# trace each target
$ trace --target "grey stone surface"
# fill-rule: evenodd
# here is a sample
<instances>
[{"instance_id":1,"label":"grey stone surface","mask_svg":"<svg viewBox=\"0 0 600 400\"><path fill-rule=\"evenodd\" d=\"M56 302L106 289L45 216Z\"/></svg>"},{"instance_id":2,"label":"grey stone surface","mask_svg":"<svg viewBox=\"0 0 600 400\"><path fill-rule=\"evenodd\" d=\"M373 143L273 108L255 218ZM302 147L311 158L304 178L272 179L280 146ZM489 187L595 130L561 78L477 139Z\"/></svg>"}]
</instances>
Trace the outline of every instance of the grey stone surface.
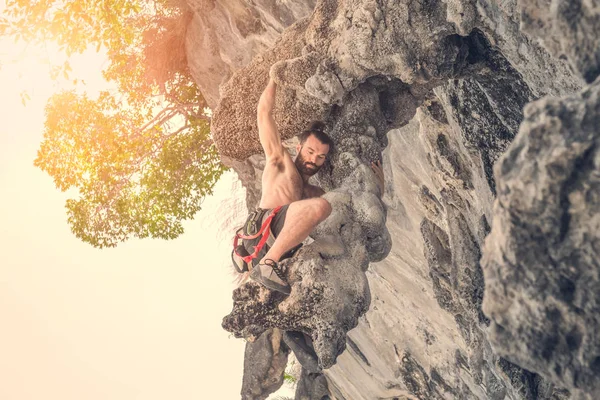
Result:
<instances>
[{"instance_id":1,"label":"grey stone surface","mask_svg":"<svg viewBox=\"0 0 600 400\"><path fill-rule=\"evenodd\" d=\"M485 270L486 290L484 311L493 319L490 336L497 350L515 363L538 372L567 387L587 393L592 398L600 398L600 282L598 277L600 245L600 81L576 95L558 99L547 98L528 105L525 110L525 118L519 135L507 153L502 157L495 170L498 183L498 196L494 210L493 230L486 243Z\"/></svg>"},{"instance_id":2,"label":"grey stone surface","mask_svg":"<svg viewBox=\"0 0 600 400\"><path fill-rule=\"evenodd\" d=\"M555 56L565 55L574 69L579 72L587 83L592 83L600 74L600 0L520 0L522 26L524 31L539 39Z\"/></svg>"},{"instance_id":3,"label":"grey stone surface","mask_svg":"<svg viewBox=\"0 0 600 400\"><path fill-rule=\"evenodd\" d=\"M440 100L429 102L417 111L416 118L406 126L388 133L389 144L384 153L388 191L384 197L387 208L387 225L394 242L391 252L385 260L371 264L367 274L372 295L371 307L348 336L356 346L348 345L337 364L323 373L328 377L331 392L348 399L399 398L450 399L559 399L560 392L538 375L527 371L494 354L485 332L489 322L482 312L483 276L478 262L484 238L489 231L486 221L491 214L492 195L479 154L468 150L462 141L463 136L439 116ZM469 175L456 173L465 170L471 171Z\"/></svg>"},{"instance_id":4,"label":"grey stone surface","mask_svg":"<svg viewBox=\"0 0 600 400\"><path fill-rule=\"evenodd\" d=\"M311 373L304 369L302 369L300 378L297 384L294 400L329 400L331 399L326 378L322 373Z\"/></svg>"},{"instance_id":5,"label":"grey stone surface","mask_svg":"<svg viewBox=\"0 0 600 400\"><path fill-rule=\"evenodd\" d=\"M282 341L282 332L277 329L273 329L266 332L257 340L246 344L244 359L244 369L241 393L241 400L264 400L281 387L284 381L284 373L287 363L290 350Z\"/></svg>"},{"instance_id":6,"label":"grey stone surface","mask_svg":"<svg viewBox=\"0 0 600 400\"><path fill-rule=\"evenodd\" d=\"M284 333L283 338L284 342L291 350L304 371L310 374L320 373L322 370L319 365L318 357L314 350L311 337L300 332L288 331Z\"/></svg>"},{"instance_id":7,"label":"grey stone surface","mask_svg":"<svg viewBox=\"0 0 600 400\"><path fill-rule=\"evenodd\" d=\"M229 79L234 71L250 63L252 59L272 46L283 30L298 20L309 15L315 4L315 0L297 1L254 0L250 1L230 0L185 0L193 13L192 21L188 26L186 41L186 52L189 67L208 105L213 109L218 105L220 95L219 87Z\"/></svg>"}]
</instances>

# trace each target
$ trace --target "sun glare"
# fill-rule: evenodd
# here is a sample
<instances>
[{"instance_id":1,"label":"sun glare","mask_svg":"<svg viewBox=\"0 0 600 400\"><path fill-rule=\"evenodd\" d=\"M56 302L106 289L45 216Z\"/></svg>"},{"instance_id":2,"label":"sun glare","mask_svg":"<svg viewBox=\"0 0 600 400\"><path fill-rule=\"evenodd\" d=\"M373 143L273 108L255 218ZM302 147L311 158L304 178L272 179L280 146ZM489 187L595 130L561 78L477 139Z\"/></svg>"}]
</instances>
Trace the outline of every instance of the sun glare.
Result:
<instances>
[{"instance_id":1,"label":"sun glare","mask_svg":"<svg viewBox=\"0 0 600 400\"><path fill-rule=\"evenodd\" d=\"M104 79L101 72L107 61L104 52L95 52L95 50L89 50L79 55L74 55L69 58L68 63L70 70L66 75L63 67L68 58L61 52L56 44L50 43L40 45L18 42L5 38L0 40L0 70L6 79L3 79L3 93L19 93L20 101L26 104L35 98L44 101L54 93L65 90L75 90L81 93L85 92L92 97L98 92L110 86Z\"/></svg>"}]
</instances>

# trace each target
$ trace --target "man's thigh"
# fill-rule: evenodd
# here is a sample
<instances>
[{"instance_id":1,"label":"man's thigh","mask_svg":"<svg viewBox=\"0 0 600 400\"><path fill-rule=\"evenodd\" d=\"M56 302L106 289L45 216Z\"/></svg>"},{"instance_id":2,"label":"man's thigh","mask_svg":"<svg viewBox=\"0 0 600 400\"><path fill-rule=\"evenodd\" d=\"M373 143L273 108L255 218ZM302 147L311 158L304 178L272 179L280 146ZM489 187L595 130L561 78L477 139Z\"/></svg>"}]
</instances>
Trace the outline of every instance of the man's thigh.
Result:
<instances>
[{"instance_id":1,"label":"man's thigh","mask_svg":"<svg viewBox=\"0 0 600 400\"><path fill-rule=\"evenodd\" d=\"M280 233L284 226L289 209L293 214L301 213L309 208L320 200L313 198L311 199L305 199L293 202L287 205L283 206L273 219L271 223L271 230L275 237Z\"/></svg>"},{"instance_id":2,"label":"man's thigh","mask_svg":"<svg viewBox=\"0 0 600 400\"><path fill-rule=\"evenodd\" d=\"M281 210L277 213L271 222L271 231L274 235L276 238L283 228L285 221L285 220L289 206L289 203L288 205L282 206Z\"/></svg>"}]
</instances>

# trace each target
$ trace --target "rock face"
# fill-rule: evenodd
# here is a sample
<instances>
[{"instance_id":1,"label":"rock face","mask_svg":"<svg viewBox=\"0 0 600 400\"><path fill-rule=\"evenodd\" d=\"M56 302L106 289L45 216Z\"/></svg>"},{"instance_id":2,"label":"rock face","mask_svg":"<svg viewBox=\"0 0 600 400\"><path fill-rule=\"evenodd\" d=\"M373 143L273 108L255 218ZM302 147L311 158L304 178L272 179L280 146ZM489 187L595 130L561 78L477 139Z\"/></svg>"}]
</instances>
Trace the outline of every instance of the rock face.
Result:
<instances>
[{"instance_id":1,"label":"rock face","mask_svg":"<svg viewBox=\"0 0 600 400\"><path fill-rule=\"evenodd\" d=\"M284 374L288 359L289 349L282 341L282 332L276 328L267 332L254 342L247 344L244 357L244 371L246 371L243 377L242 388L242 400L263 400L267 398L269 394L277 390L283 384Z\"/></svg>"},{"instance_id":2,"label":"rock face","mask_svg":"<svg viewBox=\"0 0 600 400\"><path fill-rule=\"evenodd\" d=\"M600 14L598 10L599 2L594 0L589 1L579 0L556 0L550 1L520 0L522 29L540 40L551 53L556 56L565 55L574 69L579 72L587 83L592 83L600 73Z\"/></svg>"},{"instance_id":3,"label":"rock face","mask_svg":"<svg viewBox=\"0 0 600 400\"><path fill-rule=\"evenodd\" d=\"M260 197L260 177L263 164L255 121L256 104L270 74L279 83L275 117L283 139L290 139L314 119L324 119L337 146L316 182L324 188L334 211L294 260L286 261L293 292L287 299L249 282L235 291L233 312L223 320L227 331L272 348L273 328L310 336L305 352L283 333L280 346L302 354L304 367L297 397L343 399L592 399L600 397L600 350L598 346L599 163L598 144L600 109L600 3L596 0L400 0L389 2L362 0L318 0L313 13L289 26L281 35L254 32L246 37L265 46L248 46L244 60L205 77L212 87L224 80L211 128L224 161L238 172L245 186L248 208L253 208ZM188 53L200 53L199 43L213 46L217 55L247 43L226 35L228 42L202 41L191 27L188 33ZM367 165L382 156L387 180L383 197ZM254 397L250 384L243 387L245 398L259 398L275 388L261 383L262 392ZM279 371L280 359L271 351L272 372ZM286 2L285 6L298 11L302 5ZM263 6L252 3L263 19Z\"/></svg>"},{"instance_id":4,"label":"rock face","mask_svg":"<svg viewBox=\"0 0 600 400\"><path fill-rule=\"evenodd\" d=\"M483 310L493 319L488 335L497 352L526 368L539 373L560 385L569 388L576 398L594 399L600 397L600 350L598 337L599 307L598 256L600 248L600 157L597 149L600 139L600 17L599 2L554 1L550 10L537 9L535 4L524 2L523 11L524 28L534 35L555 55L564 54L574 69L588 83L596 81L577 94L560 98L546 98L525 106L525 117L518 136L496 166L495 173L499 188L494 208L493 230L486 241L483 263L485 274L485 299Z\"/></svg>"},{"instance_id":5,"label":"rock face","mask_svg":"<svg viewBox=\"0 0 600 400\"><path fill-rule=\"evenodd\" d=\"M484 310L494 320L489 333L499 352L525 368L538 371L564 386L590 394L595 398L600 397L600 282L598 277L600 244L600 81L578 94L560 99L552 98L540 100L527 106L520 133L510 149L497 164L498 196L494 211L493 230L487 241L484 261L486 286Z\"/></svg>"},{"instance_id":6,"label":"rock face","mask_svg":"<svg viewBox=\"0 0 600 400\"><path fill-rule=\"evenodd\" d=\"M417 2L407 0L379 6L375 3L364 4L360 0L348 1L320 1L310 20L302 20L286 31L276 45L239 71L223 86L221 100L215 112L212 125L220 154L241 160L260 151L255 123L257 102L270 74L280 86L275 113L281 135L286 139L298 134L314 119L324 120L337 118L335 114L351 94L369 78L378 79L377 85L383 116L382 122L389 128L407 123L414 114L416 108L433 88L448 79L471 74L485 66L482 62L488 47L478 30L467 36L460 36L452 24L445 20L444 5L441 1L434 1L426 7ZM432 31L426 21L440 27ZM380 40L372 40L372 35L381 35ZM395 18L382 19L385 14Z\"/></svg>"},{"instance_id":7,"label":"rock face","mask_svg":"<svg viewBox=\"0 0 600 400\"><path fill-rule=\"evenodd\" d=\"M234 71L248 64L254 56L261 53L271 47L284 29L296 21L307 16L314 7L314 0L295 2L281 2L273 0L255 0L251 1L229 0L185 0L194 15L188 27L186 39L187 58L190 69L208 105L214 110L219 100L219 85L227 81Z\"/></svg>"}]
</instances>

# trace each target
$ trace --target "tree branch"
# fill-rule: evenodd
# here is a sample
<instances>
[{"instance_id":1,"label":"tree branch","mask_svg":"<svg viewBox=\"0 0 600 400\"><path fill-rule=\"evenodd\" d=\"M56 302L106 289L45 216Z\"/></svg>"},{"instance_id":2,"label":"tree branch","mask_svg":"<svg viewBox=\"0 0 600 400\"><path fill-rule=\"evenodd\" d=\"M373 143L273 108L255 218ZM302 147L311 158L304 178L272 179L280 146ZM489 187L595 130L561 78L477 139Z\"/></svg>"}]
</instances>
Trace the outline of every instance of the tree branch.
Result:
<instances>
[{"instance_id":1,"label":"tree branch","mask_svg":"<svg viewBox=\"0 0 600 400\"><path fill-rule=\"evenodd\" d=\"M162 125L167 121L175 116L179 112L171 107L169 107L162 110L154 117L150 121L137 130L141 133L147 130L148 128ZM167 112L170 112L170 114L163 116L161 116Z\"/></svg>"},{"instance_id":2,"label":"tree branch","mask_svg":"<svg viewBox=\"0 0 600 400\"><path fill-rule=\"evenodd\" d=\"M174 132L169 133L163 136L163 141L166 139L174 136L191 127L190 126L187 122L185 125Z\"/></svg>"}]
</instances>

